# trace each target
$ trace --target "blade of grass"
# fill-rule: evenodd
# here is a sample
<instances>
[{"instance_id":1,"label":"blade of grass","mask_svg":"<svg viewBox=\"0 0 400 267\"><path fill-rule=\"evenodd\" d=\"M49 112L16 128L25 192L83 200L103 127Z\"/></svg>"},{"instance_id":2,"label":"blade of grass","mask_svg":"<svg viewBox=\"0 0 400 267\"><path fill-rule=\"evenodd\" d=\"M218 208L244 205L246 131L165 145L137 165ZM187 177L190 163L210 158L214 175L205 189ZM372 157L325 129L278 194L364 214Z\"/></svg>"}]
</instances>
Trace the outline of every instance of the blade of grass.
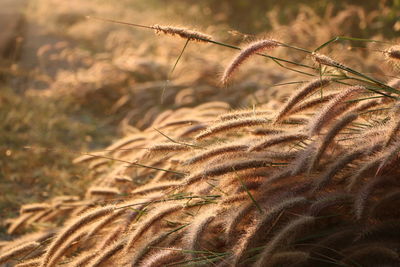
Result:
<instances>
[{"instance_id":1,"label":"blade of grass","mask_svg":"<svg viewBox=\"0 0 400 267\"><path fill-rule=\"evenodd\" d=\"M321 49L332 43L343 40L354 41L371 42L381 43L392 44L391 42L379 41L380 40L367 39L351 37L341 36L337 36L335 37L321 45L313 51L316 52Z\"/></svg>"},{"instance_id":2,"label":"blade of grass","mask_svg":"<svg viewBox=\"0 0 400 267\"><path fill-rule=\"evenodd\" d=\"M177 144L181 144L182 145L191 147L199 149L204 149L203 147L196 145L180 142L175 140L162 132L156 128L152 128L166 138L170 141Z\"/></svg>"},{"instance_id":3,"label":"blade of grass","mask_svg":"<svg viewBox=\"0 0 400 267\"><path fill-rule=\"evenodd\" d=\"M254 204L260 213L263 213L263 211L258 203L254 198L250 191L249 191L247 187L242 180L234 168L233 169L233 170L235 174L236 177L241 184L244 189L248 195L251 200Z\"/></svg>"}]
</instances>

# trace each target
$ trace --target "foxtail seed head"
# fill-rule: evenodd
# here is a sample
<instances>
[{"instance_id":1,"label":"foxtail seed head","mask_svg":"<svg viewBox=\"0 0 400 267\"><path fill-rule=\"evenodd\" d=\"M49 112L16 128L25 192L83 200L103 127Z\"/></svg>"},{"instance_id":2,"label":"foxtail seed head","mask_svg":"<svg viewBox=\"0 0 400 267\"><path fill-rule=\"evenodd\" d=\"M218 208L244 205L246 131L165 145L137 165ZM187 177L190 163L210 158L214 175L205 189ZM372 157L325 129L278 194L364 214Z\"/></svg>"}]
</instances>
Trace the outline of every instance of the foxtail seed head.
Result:
<instances>
[{"instance_id":1,"label":"foxtail seed head","mask_svg":"<svg viewBox=\"0 0 400 267\"><path fill-rule=\"evenodd\" d=\"M241 64L251 56L262 51L266 49L270 49L275 48L279 46L279 42L269 39L264 39L266 40L262 40L254 42L248 45L247 47L243 48L241 52L234 58L230 64L225 70L221 79L222 84L227 84L227 83L232 76L234 72L238 69Z\"/></svg>"},{"instance_id":2,"label":"foxtail seed head","mask_svg":"<svg viewBox=\"0 0 400 267\"><path fill-rule=\"evenodd\" d=\"M154 25L150 28L154 29L157 34L163 33L164 34L173 35L171 36L177 35L182 38L189 40L192 40L200 42L206 42L212 39L213 38L209 35L195 31L184 28L169 26L158 25Z\"/></svg>"}]
</instances>

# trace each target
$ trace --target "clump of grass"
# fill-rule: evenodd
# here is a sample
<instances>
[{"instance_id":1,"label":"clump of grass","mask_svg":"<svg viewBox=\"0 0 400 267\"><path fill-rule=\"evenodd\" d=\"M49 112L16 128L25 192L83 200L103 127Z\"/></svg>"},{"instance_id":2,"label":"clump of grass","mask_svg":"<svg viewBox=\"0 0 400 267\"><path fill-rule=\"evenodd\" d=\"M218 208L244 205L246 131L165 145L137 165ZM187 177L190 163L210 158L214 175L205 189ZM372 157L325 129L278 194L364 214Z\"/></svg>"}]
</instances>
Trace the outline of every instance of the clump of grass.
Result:
<instances>
[{"instance_id":1,"label":"clump of grass","mask_svg":"<svg viewBox=\"0 0 400 267\"><path fill-rule=\"evenodd\" d=\"M94 178L83 201L75 200L51 208L51 215L43 222L54 222L57 215L62 214L69 219L59 227L47 226L56 233L54 237L38 249L42 266L49 266L63 259L74 264L85 263L91 266L104 266L112 264L154 266L171 264L206 265L265 266L269 264L298 261L308 266L324 266L368 258L372 261L386 256L399 263L392 252L399 249L397 207L390 202L398 201L400 183L395 179L387 179L400 175L396 167L399 162L398 121L393 119L396 110L395 101L378 101L377 97L395 99L399 92L387 84L316 52L337 39L324 44L313 52L272 40L259 41L242 50L226 70L227 81L243 62L256 54L273 60L290 71L309 76L302 68L319 72L310 76L322 75L298 90L279 111L260 110L232 112L222 115L228 107L216 102L192 108L187 107L164 113L154 120L157 124L141 130L107 148L104 153L88 154L75 162L90 164ZM331 67L327 70L264 55L261 51L279 46L293 52L310 54L318 64ZM9 230L23 229L35 214L43 211L32 206L32 213L25 210L11 224ZM334 257L318 253L324 244L332 244L349 233L342 229L354 229L353 235L341 246L330 249ZM165 28L162 32L188 39L195 38L175 29ZM256 127L266 128L264 135L253 135L247 129ZM314 96L316 90L328 85L328 95ZM74 253L66 253L72 241L79 245ZM237 49L237 47L207 39L209 43ZM39 242L39 237L28 235L24 241ZM129 178L123 183L115 179L116 175ZM380 244L375 253L370 253L372 244ZM281 62L294 65L293 69L283 66ZM141 150L136 148L139 135ZM366 97L355 99L365 93Z\"/></svg>"}]
</instances>

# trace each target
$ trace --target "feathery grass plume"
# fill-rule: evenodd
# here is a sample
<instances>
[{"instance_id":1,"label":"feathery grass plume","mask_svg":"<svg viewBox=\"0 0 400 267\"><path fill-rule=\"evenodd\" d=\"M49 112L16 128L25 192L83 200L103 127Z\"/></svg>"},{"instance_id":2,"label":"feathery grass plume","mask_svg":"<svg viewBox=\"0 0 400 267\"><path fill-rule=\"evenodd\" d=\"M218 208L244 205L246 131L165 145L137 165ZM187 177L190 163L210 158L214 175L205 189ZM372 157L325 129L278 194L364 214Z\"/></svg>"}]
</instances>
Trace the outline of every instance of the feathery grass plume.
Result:
<instances>
[{"instance_id":1,"label":"feathery grass plume","mask_svg":"<svg viewBox=\"0 0 400 267\"><path fill-rule=\"evenodd\" d=\"M106 233L105 234L104 238L101 239L101 241L97 246L98 250L100 250L100 251L108 247L109 247L120 239L124 235L125 235L127 227L124 225L120 225L111 229Z\"/></svg>"},{"instance_id":2,"label":"feathery grass plume","mask_svg":"<svg viewBox=\"0 0 400 267\"><path fill-rule=\"evenodd\" d=\"M241 151L246 151L248 147L247 145L243 144L223 144L223 145L212 148L204 152L202 152L188 159L184 162L185 165L189 165L204 161L215 156L228 153L233 153Z\"/></svg>"},{"instance_id":3,"label":"feathery grass plume","mask_svg":"<svg viewBox=\"0 0 400 267\"><path fill-rule=\"evenodd\" d=\"M88 232L87 230L87 236L86 234L85 240L88 240L98 233L102 228L107 226L107 225L111 224L111 222L115 220L126 212L126 210L122 209L120 210L118 210L113 213L109 214L109 215L102 219L93 227L92 226Z\"/></svg>"},{"instance_id":4,"label":"feathery grass plume","mask_svg":"<svg viewBox=\"0 0 400 267\"><path fill-rule=\"evenodd\" d=\"M354 263L357 263L357 266L400 266L400 259L397 251L388 247L382 245L376 244L369 244L357 249L351 253L348 252L346 256L342 261L347 266L351 265L354 266Z\"/></svg>"},{"instance_id":5,"label":"feathery grass plume","mask_svg":"<svg viewBox=\"0 0 400 267\"><path fill-rule=\"evenodd\" d=\"M43 218L44 217L48 215L53 212L55 211L51 209L48 210L40 211L34 213L35 215L31 217L25 222L25 226L28 226L32 224L33 223L37 222Z\"/></svg>"},{"instance_id":6,"label":"feathery grass plume","mask_svg":"<svg viewBox=\"0 0 400 267\"><path fill-rule=\"evenodd\" d=\"M298 151L298 156L291 162L289 168L285 171L288 172L292 175L297 175L301 173L306 171L309 167L310 161L311 163L310 158L314 155L316 150L315 143L316 142L313 142L304 149L299 152ZM269 180L273 181L274 179L270 178Z\"/></svg>"},{"instance_id":7,"label":"feathery grass plume","mask_svg":"<svg viewBox=\"0 0 400 267\"><path fill-rule=\"evenodd\" d=\"M246 178L246 180L245 181L241 181L242 186L238 188L236 188L235 192L239 193L244 191L253 189L255 190L259 188L263 183L265 180L265 176L261 176L257 175L256 176L244 177L240 177L242 178Z\"/></svg>"},{"instance_id":8,"label":"feathery grass plume","mask_svg":"<svg viewBox=\"0 0 400 267\"><path fill-rule=\"evenodd\" d=\"M220 176L225 174L243 170L257 168L270 167L274 165L274 163L267 161L263 159L244 159L221 164L211 168L207 169L202 172L191 175L185 178L185 183L188 185L192 184L198 181L203 178L210 177Z\"/></svg>"},{"instance_id":9,"label":"feathery grass plume","mask_svg":"<svg viewBox=\"0 0 400 267\"><path fill-rule=\"evenodd\" d=\"M165 197L165 193L159 192L154 192L137 199L134 199L134 201L129 201L122 203L117 207L120 208L125 208L134 207L135 209L129 213L125 220L125 222L123 225L124 229L128 229L131 223L138 219L138 215L140 215L143 210L148 206L153 203L161 202Z\"/></svg>"},{"instance_id":10,"label":"feathery grass plume","mask_svg":"<svg viewBox=\"0 0 400 267\"><path fill-rule=\"evenodd\" d=\"M356 85L358 86L353 86L348 88L336 96L332 99L315 115L313 120L310 122L309 126L310 132L310 136L317 135L315 134L319 133L323 126L327 124L331 120L339 115L352 105L354 105L354 103L345 102L345 101L363 91L365 91L365 87Z\"/></svg>"},{"instance_id":11,"label":"feathery grass plume","mask_svg":"<svg viewBox=\"0 0 400 267\"><path fill-rule=\"evenodd\" d=\"M263 40L257 41L250 44L246 47L242 49L240 53L236 56L225 70L221 79L222 84L227 84L229 80L232 76L234 72L238 69L241 64L254 54L259 53L267 49L277 48L280 44L276 41L271 39L265 39Z\"/></svg>"},{"instance_id":12,"label":"feathery grass plume","mask_svg":"<svg viewBox=\"0 0 400 267\"><path fill-rule=\"evenodd\" d=\"M79 216L66 225L49 245L49 246L42 260L41 266L46 267L51 260L55 252L70 236L76 232L81 228L91 223L95 220L107 215L108 214L113 213L115 206L106 206L104 207L100 207L85 213Z\"/></svg>"},{"instance_id":13,"label":"feathery grass plume","mask_svg":"<svg viewBox=\"0 0 400 267\"><path fill-rule=\"evenodd\" d=\"M169 264L175 263L184 258L184 254L179 250L181 249L171 248L165 248L165 249L157 253L151 257L149 257L145 260L138 266L143 267L153 267L166 266Z\"/></svg>"},{"instance_id":14,"label":"feathery grass plume","mask_svg":"<svg viewBox=\"0 0 400 267\"><path fill-rule=\"evenodd\" d=\"M283 160L290 161L297 157L299 154L299 152L294 150L290 151L264 151L260 153L259 157L270 158L270 159L279 160Z\"/></svg>"},{"instance_id":15,"label":"feathery grass plume","mask_svg":"<svg viewBox=\"0 0 400 267\"><path fill-rule=\"evenodd\" d=\"M399 90L400 88L400 79L396 78L393 78L387 82L387 85L392 88ZM397 98L388 97L384 97L380 99L381 103L384 104L392 103L398 100L397 99ZM392 93L388 92L387 94L391 96L393 95Z\"/></svg>"},{"instance_id":16,"label":"feathery grass plume","mask_svg":"<svg viewBox=\"0 0 400 267\"><path fill-rule=\"evenodd\" d=\"M238 241L232 249L233 253L226 261L228 266L238 266L240 262L245 255L249 248L251 248L256 239L260 237L256 234L261 231L260 230L261 226L259 221L256 220L258 219L252 219L254 220L250 225L250 226L245 229L246 232L242 235Z\"/></svg>"},{"instance_id":17,"label":"feathery grass plume","mask_svg":"<svg viewBox=\"0 0 400 267\"><path fill-rule=\"evenodd\" d=\"M68 238L61 244L60 245L54 253L51 259L48 264L50 266L56 266L57 262L61 257L65 255L65 254L74 244L76 242L80 241L86 234L86 232L79 232L72 235Z\"/></svg>"},{"instance_id":18,"label":"feathery grass plume","mask_svg":"<svg viewBox=\"0 0 400 267\"><path fill-rule=\"evenodd\" d=\"M399 116L400 114L393 114L392 119L392 121L389 129L387 133L387 137L385 146L388 146L395 141L399 140L400 142L399 133L398 135L400 128L400 120Z\"/></svg>"},{"instance_id":19,"label":"feathery grass plume","mask_svg":"<svg viewBox=\"0 0 400 267\"><path fill-rule=\"evenodd\" d=\"M378 143L371 146L368 145L359 149L357 149L340 157L334 162L326 168L326 170L320 178L315 180L314 191L318 190L329 183L337 173L343 169L349 164L355 160L360 159L365 156L374 152L382 147L382 143Z\"/></svg>"},{"instance_id":20,"label":"feathery grass plume","mask_svg":"<svg viewBox=\"0 0 400 267\"><path fill-rule=\"evenodd\" d=\"M382 156L382 159L379 166L377 173L379 172L394 159L396 159L399 157L400 147L400 140L398 140L398 141L389 146L384 152Z\"/></svg>"},{"instance_id":21,"label":"feathery grass plume","mask_svg":"<svg viewBox=\"0 0 400 267\"><path fill-rule=\"evenodd\" d=\"M260 257L257 261L254 266L257 267L261 267L266 266L272 257L273 253L277 249L281 246L284 246L289 243L296 238L301 231L311 226L315 223L315 217L309 216L302 216L292 221L280 230L272 239L267 245L260 255Z\"/></svg>"},{"instance_id":22,"label":"feathery grass plume","mask_svg":"<svg viewBox=\"0 0 400 267\"><path fill-rule=\"evenodd\" d=\"M243 118L265 116L270 115L274 112L271 110L267 110L263 111L257 110L239 110L241 111L228 112L230 113L223 114L218 117L218 120L222 121L233 120Z\"/></svg>"},{"instance_id":23,"label":"feathery grass plume","mask_svg":"<svg viewBox=\"0 0 400 267\"><path fill-rule=\"evenodd\" d=\"M309 167L309 172L317 165L321 157L333 140L342 129L352 122L357 119L358 115L354 113L348 113L340 118L327 132L325 136L321 138L320 144L317 149L316 152L312 158Z\"/></svg>"},{"instance_id":24,"label":"feathery grass plume","mask_svg":"<svg viewBox=\"0 0 400 267\"><path fill-rule=\"evenodd\" d=\"M91 267L96 267L101 265L102 264L114 255L119 251L123 249L126 241L123 239L122 239L113 244L108 247L104 248L93 258L88 262L88 266Z\"/></svg>"},{"instance_id":25,"label":"feathery grass plume","mask_svg":"<svg viewBox=\"0 0 400 267\"><path fill-rule=\"evenodd\" d=\"M277 219L282 212L289 209L307 204L308 200L303 197L293 197L283 200L282 202L273 206L263 214L261 216L247 231L245 235L238 241L234 248L234 254L231 259L233 264L238 264L244 256L246 251L254 245L261 237L266 235L271 229L265 232L265 227L270 225L272 221ZM264 233L261 236L260 233Z\"/></svg>"},{"instance_id":26,"label":"feathery grass plume","mask_svg":"<svg viewBox=\"0 0 400 267\"><path fill-rule=\"evenodd\" d=\"M364 101L360 103L352 109L351 108L349 112L358 113L360 113L364 111L380 104L381 104L379 100L369 99L371 100Z\"/></svg>"},{"instance_id":27,"label":"feathery grass plume","mask_svg":"<svg viewBox=\"0 0 400 267\"><path fill-rule=\"evenodd\" d=\"M61 195L63 196L58 196L53 198L52 201L52 203L56 204L59 203L68 203L72 202L79 201L80 198L78 196L68 195Z\"/></svg>"},{"instance_id":28,"label":"feathery grass plume","mask_svg":"<svg viewBox=\"0 0 400 267\"><path fill-rule=\"evenodd\" d=\"M388 83L389 86L396 89L400 89L400 79L396 78L392 78L394 79L391 79Z\"/></svg>"},{"instance_id":29,"label":"feathery grass plume","mask_svg":"<svg viewBox=\"0 0 400 267\"><path fill-rule=\"evenodd\" d=\"M167 119L173 114L174 114L174 111L169 109L167 110L166 110L159 114L152 123L151 125L154 127L158 126L159 124L163 122Z\"/></svg>"},{"instance_id":30,"label":"feathery grass plume","mask_svg":"<svg viewBox=\"0 0 400 267\"><path fill-rule=\"evenodd\" d=\"M97 158L92 161L90 161L88 168L91 170L96 170L101 168L99 167L103 167L109 164L110 163L109 159L96 157Z\"/></svg>"},{"instance_id":31,"label":"feathery grass plume","mask_svg":"<svg viewBox=\"0 0 400 267\"><path fill-rule=\"evenodd\" d=\"M195 109L200 111L205 110L217 110L226 111L230 109L231 108L229 104L225 102L219 101L211 101L199 105L195 107Z\"/></svg>"},{"instance_id":32,"label":"feathery grass plume","mask_svg":"<svg viewBox=\"0 0 400 267\"><path fill-rule=\"evenodd\" d=\"M27 260L21 263L19 263L13 266L16 267L35 267L40 266L40 258L36 258L28 260Z\"/></svg>"},{"instance_id":33,"label":"feathery grass plume","mask_svg":"<svg viewBox=\"0 0 400 267\"><path fill-rule=\"evenodd\" d=\"M131 182L129 183L133 182L132 178L128 176L124 175L116 175L118 176L114 176L114 180L117 182L123 183L127 182Z\"/></svg>"},{"instance_id":34,"label":"feathery grass plume","mask_svg":"<svg viewBox=\"0 0 400 267\"><path fill-rule=\"evenodd\" d=\"M251 131L249 132L253 135L259 136L268 135L280 134L284 132L284 130L283 129L279 129L269 128L271 129L263 128L259 128Z\"/></svg>"},{"instance_id":35,"label":"feathery grass plume","mask_svg":"<svg viewBox=\"0 0 400 267\"><path fill-rule=\"evenodd\" d=\"M381 162L382 162L382 158L380 157L375 157L374 159L369 161L358 169L348 180L347 190L351 192L360 181L365 173L378 167Z\"/></svg>"},{"instance_id":36,"label":"feathery grass plume","mask_svg":"<svg viewBox=\"0 0 400 267\"><path fill-rule=\"evenodd\" d=\"M41 211L51 208L51 206L49 204L45 203L31 203L33 204L28 204L21 206L20 211L21 215L23 213L27 213Z\"/></svg>"},{"instance_id":37,"label":"feathery grass plume","mask_svg":"<svg viewBox=\"0 0 400 267\"><path fill-rule=\"evenodd\" d=\"M379 221L372 225L367 228L360 233L355 241L362 243L374 242L378 241L383 242L396 242L397 244L400 237L400 221L397 217L395 220L389 220Z\"/></svg>"},{"instance_id":38,"label":"feathery grass plume","mask_svg":"<svg viewBox=\"0 0 400 267\"><path fill-rule=\"evenodd\" d=\"M330 83L332 79L328 78L323 77L325 78L318 78L304 85L300 88L294 93L292 95L283 107L278 113L275 118L274 122L276 123L277 122L285 116L287 115L291 108L301 101L307 96L316 90L320 88L324 87Z\"/></svg>"},{"instance_id":39,"label":"feathery grass plume","mask_svg":"<svg viewBox=\"0 0 400 267\"><path fill-rule=\"evenodd\" d=\"M124 148L126 146L140 141L144 141L146 138L140 134L132 134L134 135L130 135L117 141L111 145L107 147L106 151L117 151ZM92 154L91 152L90 154Z\"/></svg>"},{"instance_id":40,"label":"feathery grass plume","mask_svg":"<svg viewBox=\"0 0 400 267\"><path fill-rule=\"evenodd\" d=\"M146 239L146 242L141 248L137 250L134 257L131 261L131 266L134 267L139 266L139 262L141 262L148 252L154 247L164 240L170 235L175 232L180 230L187 226L188 225L183 225L171 231L163 233L153 238L152 238L148 243Z\"/></svg>"},{"instance_id":41,"label":"feathery grass plume","mask_svg":"<svg viewBox=\"0 0 400 267\"><path fill-rule=\"evenodd\" d=\"M148 149L149 153L166 152L172 152L183 151L187 151L192 149L193 148L189 146L181 143L158 143L160 144L155 144L149 147Z\"/></svg>"},{"instance_id":42,"label":"feathery grass plume","mask_svg":"<svg viewBox=\"0 0 400 267\"><path fill-rule=\"evenodd\" d=\"M155 25L154 25L150 27L155 30L157 34L161 33L174 36L177 35L182 38L189 40L191 40L201 42L207 42L211 40L212 40L212 36L196 31L191 30L184 28L171 26Z\"/></svg>"},{"instance_id":43,"label":"feathery grass plume","mask_svg":"<svg viewBox=\"0 0 400 267\"><path fill-rule=\"evenodd\" d=\"M74 159L73 162L75 164L82 163L86 163L93 160L97 159L96 155L97 156L101 156L104 155L104 152L91 152L90 155L84 154Z\"/></svg>"},{"instance_id":44,"label":"feathery grass plume","mask_svg":"<svg viewBox=\"0 0 400 267\"><path fill-rule=\"evenodd\" d=\"M390 219L394 220L400 217L399 216L398 206L400 202L400 190L398 189L393 191L392 191L385 195L372 206L371 209L369 216L379 220L390 220Z\"/></svg>"},{"instance_id":45,"label":"feathery grass plume","mask_svg":"<svg viewBox=\"0 0 400 267\"><path fill-rule=\"evenodd\" d=\"M334 232L331 233L314 243L313 247L310 252L310 256L317 256L324 255L329 258L334 259L340 260L344 255L342 251L353 244L353 240L358 236L360 230L358 225L344 225L346 226L336 228ZM317 264L321 262L317 259ZM311 261L310 264L313 263L316 261Z\"/></svg>"},{"instance_id":46,"label":"feathery grass plume","mask_svg":"<svg viewBox=\"0 0 400 267\"><path fill-rule=\"evenodd\" d=\"M135 243L145 231L146 231L155 223L162 220L162 218L171 214L179 210L183 209L183 208L182 204L169 204L164 207L160 208L158 207L142 221L141 222L137 227L129 234L128 239L127 246L126 244L125 251L128 253Z\"/></svg>"},{"instance_id":47,"label":"feathery grass plume","mask_svg":"<svg viewBox=\"0 0 400 267\"><path fill-rule=\"evenodd\" d=\"M134 196L134 195L151 193L151 192L164 190L165 189L172 188L181 184L181 182L173 181L166 181L164 182L150 183L143 186L138 187L137 189L133 190L129 193L130 196Z\"/></svg>"},{"instance_id":48,"label":"feathery grass plume","mask_svg":"<svg viewBox=\"0 0 400 267\"><path fill-rule=\"evenodd\" d=\"M202 248L200 244L201 242L202 236L204 233L209 224L217 217L218 210L214 209L209 209L204 213L199 216L196 217L192 222L185 236L185 243L187 244L187 248L192 251L195 251L202 250ZM192 259L194 258L195 254L190 255Z\"/></svg>"},{"instance_id":49,"label":"feathery grass plume","mask_svg":"<svg viewBox=\"0 0 400 267\"><path fill-rule=\"evenodd\" d=\"M330 193L322 196L315 200L311 206L310 204L309 211L309 215L311 216L318 217L322 211L328 207L337 205L348 204L352 203L352 195L348 194L349 193L337 192L333 192L335 193Z\"/></svg>"},{"instance_id":50,"label":"feathery grass plume","mask_svg":"<svg viewBox=\"0 0 400 267\"><path fill-rule=\"evenodd\" d=\"M59 206L49 210L36 213L35 216L32 217L26 221L26 225L30 225L34 223L43 222L49 221L56 216L61 215L62 217L63 213L61 210L64 210L65 212L65 208L61 207L61 205L59 205Z\"/></svg>"},{"instance_id":51,"label":"feathery grass plume","mask_svg":"<svg viewBox=\"0 0 400 267\"><path fill-rule=\"evenodd\" d=\"M343 64L340 63L325 55L319 53L313 52L311 55L311 57L316 63L327 66L334 67L343 67Z\"/></svg>"},{"instance_id":52,"label":"feathery grass plume","mask_svg":"<svg viewBox=\"0 0 400 267\"><path fill-rule=\"evenodd\" d=\"M151 183L154 184L162 181L163 180L169 181L170 178L171 180L171 174L167 172L165 172L159 171L161 172L157 172L151 180ZM164 166L162 167L165 169L175 169L175 168L178 164L173 163L169 162ZM144 186L146 186L145 184Z\"/></svg>"},{"instance_id":53,"label":"feathery grass plume","mask_svg":"<svg viewBox=\"0 0 400 267\"><path fill-rule=\"evenodd\" d=\"M261 186L260 191L266 190L271 187L270 186L271 184L276 183L276 182L289 177L292 177L292 170L287 168L282 168L284 169L280 169L270 175Z\"/></svg>"},{"instance_id":54,"label":"feathery grass plume","mask_svg":"<svg viewBox=\"0 0 400 267\"><path fill-rule=\"evenodd\" d=\"M224 205L228 207L233 204L239 202L243 201L244 200L249 200L249 197L247 192L242 192L238 194L232 194L234 195L227 196L222 199L220 203L221 206L225 206ZM254 194L254 191L250 190L251 193Z\"/></svg>"},{"instance_id":55,"label":"feathery grass plume","mask_svg":"<svg viewBox=\"0 0 400 267\"><path fill-rule=\"evenodd\" d=\"M197 124L199 125L195 125L183 130L179 135L179 137L187 137L198 132L206 129L207 127L208 126L201 124Z\"/></svg>"},{"instance_id":56,"label":"feathery grass plume","mask_svg":"<svg viewBox=\"0 0 400 267\"><path fill-rule=\"evenodd\" d=\"M170 121L165 123L160 126L159 125L159 129L163 129L168 127L184 125L191 125L201 123L197 120L192 120L188 119L186 120L182 120Z\"/></svg>"},{"instance_id":57,"label":"feathery grass plume","mask_svg":"<svg viewBox=\"0 0 400 267\"><path fill-rule=\"evenodd\" d=\"M53 238L55 230L51 229L53 230L48 230L44 232L38 231L40 232L34 232L26 234L23 235L12 240L6 241L1 241L0 244L0 254L5 253L7 253L17 247L19 247L30 242L37 242L43 245L47 242ZM35 257L36 251L39 255L41 252L39 248L37 248L25 258L30 257Z\"/></svg>"},{"instance_id":58,"label":"feathery grass plume","mask_svg":"<svg viewBox=\"0 0 400 267\"><path fill-rule=\"evenodd\" d=\"M0 264L2 264L8 262L8 261L14 259L15 261L15 257L23 257L25 253L26 254L29 253L40 246L40 243L36 242L37 241L33 241L31 242L25 243L10 249L6 252L0 255Z\"/></svg>"},{"instance_id":59,"label":"feathery grass plume","mask_svg":"<svg viewBox=\"0 0 400 267\"><path fill-rule=\"evenodd\" d=\"M119 195L120 193L120 192L117 188L107 187L90 187L88 191L89 195L94 196L103 196L107 197Z\"/></svg>"},{"instance_id":60,"label":"feathery grass plume","mask_svg":"<svg viewBox=\"0 0 400 267\"><path fill-rule=\"evenodd\" d=\"M271 121L266 119L260 118L245 118L243 119L225 121L212 126L201 132L197 135L196 134L195 139L200 140L217 134L220 133L228 132L234 129L246 127L255 126L266 124L267 124Z\"/></svg>"},{"instance_id":61,"label":"feathery grass plume","mask_svg":"<svg viewBox=\"0 0 400 267\"><path fill-rule=\"evenodd\" d=\"M241 204L241 206L237 208L240 210L235 210L232 215L232 216L229 217L229 221L226 223L225 230L225 234L228 240L227 241L228 243L232 243L237 236L236 237L235 232L237 227L244 218L248 218L251 211L252 212L255 208L255 204L251 201L249 201L245 204Z\"/></svg>"},{"instance_id":62,"label":"feathery grass plume","mask_svg":"<svg viewBox=\"0 0 400 267\"><path fill-rule=\"evenodd\" d=\"M78 256L74 258L73 259L72 261L68 263L68 266L71 267L82 267L86 265L87 265L88 262L96 256L96 254L91 251L85 251Z\"/></svg>"},{"instance_id":63,"label":"feathery grass plume","mask_svg":"<svg viewBox=\"0 0 400 267\"><path fill-rule=\"evenodd\" d=\"M293 133L295 134L289 133L285 133L280 135L269 138L266 138L249 147L248 151L250 152L263 150L271 146L283 143L294 141L307 139L308 135L307 134L299 133Z\"/></svg>"},{"instance_id":64,"label":"feathery grass plume","mask_svg":"<svg viewBox=\"0 0 400 267\"><path fill-rule=\"evenodd\" d=\"M308 99L300 103L292 108L291 110L287 111L287 114L295 114L308 109L313 108L318 105L322 104L329 101L333 98L337 96L339 94L336 92L332 93L328 93L321 97L322 96L317 96L313 98Z\"/></svg>"},{"instance_id":65,"label":"feathery grass plume","mask_svg":"<svg viewBox=\"0 0 400 267\"><path fill-rule=\"evenodd\" d=\"M271 257L270 261L266 263L265 267L288 266L295 266L299 265L300 266L305 264L309 257L309 253L300 251L287 251L285 252L280 252L275 254Z\"/></svg>"},{"instance_id":66,"label":"feathery grass plume","mask_svg":"<svg viewBox=\"0 0 400 267\"><path fill-rule=\"evenodd\" d=\"M11 224L7 230L7 233L11 235L12 234L16 233L19 229L23 227L26 222L35 214L32 213L22 213L17 219L13 220L12 224Z\"/></svg>"},{"instance_id":67,"label":"feathery grass plume","mask_svg":"<svg viewBox=\"0 0 400 267\"><path fill-rule=\"evenodd\" d=\"M355 191L354 210L357 219L362 219L365 214L365 210L367 206L367 202L370 197L375 189L383 187L389 184L389 185L393 183L393 182L396 178L396 176L378 176L380 177L376 177L368 179L363 185L356 193Z\"/></svg>"}]
</instances>

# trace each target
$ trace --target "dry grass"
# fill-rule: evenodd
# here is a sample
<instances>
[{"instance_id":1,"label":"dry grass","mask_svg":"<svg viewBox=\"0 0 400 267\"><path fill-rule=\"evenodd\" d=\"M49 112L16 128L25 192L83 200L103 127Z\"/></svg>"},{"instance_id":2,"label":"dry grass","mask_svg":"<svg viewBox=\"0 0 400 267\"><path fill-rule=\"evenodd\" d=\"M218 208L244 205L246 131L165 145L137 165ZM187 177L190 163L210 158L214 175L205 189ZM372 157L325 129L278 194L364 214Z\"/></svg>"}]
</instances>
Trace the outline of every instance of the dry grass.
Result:
<instances>
[{"instance_id":1,"label":"dry grass","mask_svg":"<svg viewBox=\"0 0 400 267\"><path fill-rule=\"evenodd\" d=\"M397 252L400 248L399 238L399 170L395 167L399 164L398 107L399 88L387 78L398 74L384 54L393 53L393 44L375 43L367 45L367 56L349 50L349 56L339 63L331 59L329 51L339 47L331 44L324 48L326 56L293 46L282 39L278 48L270 51L275 57L260 67L262 46L242 51L249 67L233 64L243 68L228 92L216 87L218 79L205 72L195 76L190 73L174 72L175 79L165 84L169 55L165 55L175 41L166 41L156 58L164 67L162 72L150 66L148 81L140 80L147 74L134 71L118 61L129 55L119 42L109 52L110 58L104 60L90 55L87 67L56 77L51 84L54 90L30 91L27 97L45 96L48 101L62 98L71 93L73 100L80 101L79 110L91 107L90 100L100 104L89 109L89 113L107 106L107 112L124 137L102 150L80 156L73 162L80 168L86 168L91 178L88 185L82 186L87 193L78 197L49 197L44 201L22 206L19 215L6 221L9 234L20 234L12 240L0 243L0 258L13 264L91 266L169 266L219 265L224 266L288 266L294 263L305 266L364 266L381 262L393 267L400 263ZM210 63L223 57L213 49L228 49L229 41L218 42L205 38L202 42L190 43L200 51L186 50L180 64ZM255 81L257 75L270 70L274 73L281 72L283 84L273 94L260 85L253 90L246 90L245 80ZM382 70L373 74L358 69L357 60L365 60L363 68L373 68L377 62L387 66L385 77ZM229 103L253 103L253 109L231 111L228 103L219 102L225 96ZM144 45L144 52L133 54L132 59L145 58L150 48ZM179 36L192 42L193 35L175 32ZM160 94L165 89L166 96L164 103L159 106ZM24 250L24 244L33 244L33 251ZM207 71L221 69L218 62ZM57 51L53 54L61 56L69 53ZM228 75L233 65L227 65ZM298 84L300 89L290 93Z\"/></svg>"}]
</instances>

